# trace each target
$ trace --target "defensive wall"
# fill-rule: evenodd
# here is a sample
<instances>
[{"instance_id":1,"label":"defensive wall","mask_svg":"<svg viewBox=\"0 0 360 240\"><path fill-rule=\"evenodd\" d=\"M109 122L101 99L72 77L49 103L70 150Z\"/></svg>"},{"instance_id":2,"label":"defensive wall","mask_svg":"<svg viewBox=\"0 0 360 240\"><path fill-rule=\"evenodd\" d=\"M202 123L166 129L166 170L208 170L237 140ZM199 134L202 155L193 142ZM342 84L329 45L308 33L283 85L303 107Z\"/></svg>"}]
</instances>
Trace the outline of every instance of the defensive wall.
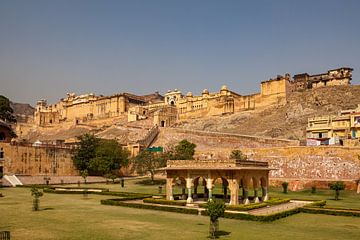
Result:
<instances>
[{"instance_id":1,"label":"defensive wall","mask_svg":"<svg viewBox=\"0 0 360 240\"><path fill-rule=\"evenodd\" d=\"M8 143L0 143L0 148L3 152L3 157L1 161L3 166L3 172L6 174L33 175L50 175L59 176L78 175L78 171L74 167L72 162L70 149L54 147L44 147L22 146L12 145Z\"/></svg>"},{"instance_id":2,"label":"defensive wall","mask_svg":"<svg viewBox=\"0 0 360 240\"><path fill-rule=\"evenodd\" d=\"M321 188L328 188L328 183L335 181L345 181L347 189L356 189L356 185L355 180L360 179L360 161L358 156L360 155L360 147L320 146L315 147L305 146L290 146L288 147L247 148L240 148L243 153L247 155L250 160L265 161L269 163L269 167L275 169L270 172L270 177L271 185L281 186L281 182L288 181L290 190L297 190L314 186ZM220 151L212 154L216 157L229 157L231 150ZM209 156L210 150L197 153L199 157Z\"/></svg>"},{"instance_id":3,"label":"defensive wall","mask_svg":"<svg viewBox=\"0 0 360 240\"><path fill-rule=\"evenodd\" d=\"M196 150L200 152L205 151L209 151L215 153L219 153L229 151L240 148L251 148L291 146L299 146L299 141L295 140L268 138L253 136L237 134L214 132L195 130L191 130L172 128L160 128L160 133L157 139L153 144L153 146L162 146L166 147L170 144L176 144L183 139L187 139L187 140L196 144L197 146ZM220 158L224 156L220 156Z\"/></svg>"}]
</instances>

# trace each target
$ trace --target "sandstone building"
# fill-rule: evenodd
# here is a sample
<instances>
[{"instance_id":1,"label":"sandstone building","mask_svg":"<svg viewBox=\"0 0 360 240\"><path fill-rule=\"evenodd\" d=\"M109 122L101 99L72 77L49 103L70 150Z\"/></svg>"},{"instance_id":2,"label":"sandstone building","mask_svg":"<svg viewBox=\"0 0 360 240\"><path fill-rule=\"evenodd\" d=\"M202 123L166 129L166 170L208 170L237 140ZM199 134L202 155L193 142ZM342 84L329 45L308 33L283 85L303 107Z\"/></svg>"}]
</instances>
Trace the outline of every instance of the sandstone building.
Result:
<instances>
[{"instance_id":1,"label":"sandstone building","mask_svg":"<svg viewBox=\"0 0 360 240\"><path fill-rule=\"evenodd\" d=\"M294 79L293 82L295 89L300 90L304 89L308 89L326 86L349 85L351 80L352 80L352 74L353 68L343 67L342 68L338 68L336 69L330 70L326 73L317 74L313 75L310 75L307 73L298 74L294 75Z\"/></svg>"},{"instance_id":2,"label":"sandstone building","mask_svg":"<svg viewBox=\"0 0 360 240\"><path fill-rule=\"evenodd\" d=\"M65 122L71 122L78 124L97 119L112 118L121 116L127 114L129 122L141 120L149 118L153 118L154 125L163 126L171 126L178 120L228 114L242 111L262 109L269 107L283 105L287 103L287 98L291 92L313 88L340 85L346 85L350 84L353 69L345 67L331 70L323 74L310 75L306 73L295 75L293 80L288 74L261 82L260 89L260 93L245 95L241 95L227 88L227 86L222 86L218 92L211 93L205 88L200 95L196 96L190 92L184 95L178 90L168 91L163 98L159 93L142 96L138 96L127 93L117 94L110 96L97 96L94 94L76 95L73 93L68 94L66 98L62 99L56 104L48 105L45 99L38 101L34 118L35 124L39 126L49 126Z\"/></svg>"},{"instance_id":3,"label":"sandstone building","mask_svg":"<svg viewBox=\"0 0 360 240\"><path fill-rule=\"evenodd\" d=\"M330 144L341 144L352 142L348 139L352 139L353 144L358 143L360 138L360 104L356 109L348 110L341 111L338 115L334 116L321 116L308 119L307 136L308 144L316 144L314 145L323 144L327 145Z\"/></svg>"}]
</instances>

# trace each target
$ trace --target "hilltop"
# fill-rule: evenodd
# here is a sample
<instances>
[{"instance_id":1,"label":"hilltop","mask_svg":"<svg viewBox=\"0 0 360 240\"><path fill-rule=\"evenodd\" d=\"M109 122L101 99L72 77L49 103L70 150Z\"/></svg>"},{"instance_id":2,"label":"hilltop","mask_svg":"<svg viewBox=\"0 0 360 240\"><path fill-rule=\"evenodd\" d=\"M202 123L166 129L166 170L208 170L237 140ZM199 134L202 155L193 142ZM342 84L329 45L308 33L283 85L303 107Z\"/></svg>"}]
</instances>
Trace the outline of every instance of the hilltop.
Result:
<instances>
[{"instance_id":1,"label":"hilltop","mask_svg":"<svg viewBox=\"0 0 360 240\"><path fill-rule=\"evenodd\" d=\"M308 118L323 115L336 115L340 110L355 109L360 102L360 85L349 85L347 86L339 86L325 87L294 92L288 95L287 103L283 106L274 107L263 110L251 110L223 116L217 116L199 119L189 119L178 123L175 127L192 130L200 130L218 132L233 133L277 138L294 139L303 140L305 137L305 132Z\"/></svg>"}]
</instances>

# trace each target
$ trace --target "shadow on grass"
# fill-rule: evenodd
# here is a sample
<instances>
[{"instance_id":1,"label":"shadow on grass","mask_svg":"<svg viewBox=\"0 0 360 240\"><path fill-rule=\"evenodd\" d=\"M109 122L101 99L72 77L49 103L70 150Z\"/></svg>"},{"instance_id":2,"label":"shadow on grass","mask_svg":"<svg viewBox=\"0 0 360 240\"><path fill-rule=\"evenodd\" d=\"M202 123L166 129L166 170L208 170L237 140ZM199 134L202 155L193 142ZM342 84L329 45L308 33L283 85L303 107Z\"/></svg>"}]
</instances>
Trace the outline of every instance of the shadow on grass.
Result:
<instances>
[{"instance_id":1,"label":"shadow on grass","mask_svg":"<svg viewBox=\"0 0 360 240\"><path fill-rule=\"evenodd\" d=\"M54 210L54 208L50 207L45 208L41 209L41 211Z\"/></svg>"},{"instance_id":2,"label":"shadow on grass","mask_svg":"<svg viewBox=\"0 0 360 240\"><path fill-rule=\"evenodd\" d=\"M223 231L219 231L215 232L215 239L219 239L217 238L224 236L228 236L232 233L231 232ZM210 236L208 238L210 239L214 239Z\"/></svg>"}]
</instances>

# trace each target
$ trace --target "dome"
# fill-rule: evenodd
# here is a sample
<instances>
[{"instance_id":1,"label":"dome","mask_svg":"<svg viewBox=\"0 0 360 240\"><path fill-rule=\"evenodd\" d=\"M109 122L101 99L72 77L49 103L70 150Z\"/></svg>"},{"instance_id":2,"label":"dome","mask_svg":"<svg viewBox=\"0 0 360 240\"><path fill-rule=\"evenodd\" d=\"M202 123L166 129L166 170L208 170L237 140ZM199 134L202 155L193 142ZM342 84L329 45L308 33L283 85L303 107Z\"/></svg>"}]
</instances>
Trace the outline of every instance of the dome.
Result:
<instances>
[{"instance_id":1,"label":"dome","mask_svg":"<svg viewBox=\"0 0 360 240\"><path fill-rule=\"evenodd\" d=\"M209 94L209 93L208 89L204 89L202 92L202 94Z\"/></svg>"},{"instance_id":2,"label":"dome","mask_svg":"<svg viewBox=\"0 0 360 240\"><path fill-rule=\"evenodd\" d=\"M192 97L193 96L192 92L188 92L186 96L188 97Z\"/></svg>"},{"instance_id":3,"label":"dome","mask_svg":"<svg viewBox=\"0 0 360 240\"><path fill-rule=\"evenodd\" d=\"M224 84L221 88L221 90L228 90L227 86L225 85Z\"/></svg>"}]
</instances>

